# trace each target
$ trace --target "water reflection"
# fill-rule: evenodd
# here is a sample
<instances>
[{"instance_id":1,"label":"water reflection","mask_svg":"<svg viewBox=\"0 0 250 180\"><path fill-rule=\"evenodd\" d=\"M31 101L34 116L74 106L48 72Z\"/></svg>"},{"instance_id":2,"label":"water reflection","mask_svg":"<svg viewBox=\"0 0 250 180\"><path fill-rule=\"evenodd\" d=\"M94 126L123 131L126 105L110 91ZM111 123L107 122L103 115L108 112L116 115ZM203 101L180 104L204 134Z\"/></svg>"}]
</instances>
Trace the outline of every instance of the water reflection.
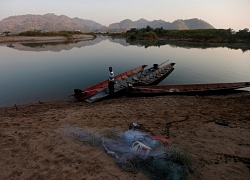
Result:
<instances>
[{"instance_id":1,"label":"water reflection","mask_svg":"<svg viewBox=\"0 0 250 180\"><path fill-rule=\"evenodd\" d=\"M175 71L162 81L160 85L167 84L182 84L234 82L249 81L250 77L250 51L243 53L239 50L233 50L229 48L212 48L201 43L169 42L160 41L143 43L133 42L129 42L124 39L113 39L109 37L100 36L93 40L89 41L53 43L49 42L39 43L35 43L27 42L7 44L0 43L0 52L1 56L0 61L0 106L8 106L13 104L53 100L61 100L68 99L68 96L73 93L73 89L77 88L82 89L107 79L107 67L113 66L116 74L119 74L133 68L143 64L151 65L157 63L159 64L168 59L172 62L176 63ZM162 48L152 48L159 45ZM42 51L38 53L33 53L36 51Z\"/></svg>"},{"instance_id":2,"label":"water reflection","mask_svg":"<svg viewBox=\"0 0 250 180\"><path fill-rule=\"evenodd\" d=\"M250 50L250 43L217 43L201 42L197 42L175 41L162 40L152 41L143 41L124 39L114 38L110 38L103 36L99 36L93 40L83 41L75 41L53 42L30 42L22 43L8 44L7 47L23 51L48 51L59 52L63 50L70 50L74 48L81 48L87 46L92 46L104 40L109 40L110 42L119 44L123 46L131 46L129 45L147 48L153 46L158 47L168 45L172 47L180 47L188 49L196 48L199 49L216 48L225 47L229 49L238 50L240 49L243 52Z\"/></svg>"},{"instance_id":3,"label":"water reflection","mask_svg":"<svg viewBox=\"0 0 250 180\"><path fill-rule=\"evenodd\" d=\"M154 41L144 41L130 40L128 39L125 41L131 45L148 48L148 47L153 46L159 47L162 46L169 45L172 47L180 47L188 49L195 48L201 49L214 48L225 47L231 49L237 50L239 49L243 51L241 52L245 52L249 50L250 50L250 43L218 43L200 42L195 42L177 41L160 40Z\"/></svg>"},{"instance_id":4,"label":"water reflection","mask_svg":"<svg viewBox=\"0 0 250 180\"><path fill-rule=\"evenodd\" d=\"M96 44L101 42L104 39L100 38L97 38L93 40L81 41L65 41L61 42L57 41L53 42L28 42L22 43L8 44L7 47L22 51L36 51L34 52L46 51L59 52L63 50L70 50L74 48L81 48L87 46L92 46Z\"/></svg>"}]
</instances>

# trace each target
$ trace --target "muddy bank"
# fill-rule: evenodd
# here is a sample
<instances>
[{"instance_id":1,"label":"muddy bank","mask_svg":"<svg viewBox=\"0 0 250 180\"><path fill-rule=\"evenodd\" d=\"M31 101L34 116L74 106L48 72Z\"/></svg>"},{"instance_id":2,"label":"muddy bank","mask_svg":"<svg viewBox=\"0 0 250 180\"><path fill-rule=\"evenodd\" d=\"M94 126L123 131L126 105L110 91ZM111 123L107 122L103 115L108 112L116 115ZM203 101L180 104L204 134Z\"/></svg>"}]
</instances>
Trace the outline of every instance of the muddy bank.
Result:
<instances>
[{"instance_id":1,"label":"muddy bank","mask_svg":"<svg viewBox=\"0 0 250 180\"><path fill-rule=\"evenodd\" d=\"M0 125L0 140L1 144L0 155L1 162L0 179L125 179L149 179L140 172L133 173L125 171L118 167L113 158L105 153L104 149L93 146L66 135L62 130L70 126L83 130L88 130L101 133L108 129L124 132L128 130L129 122L137 122L143 125L146 132L167 138L170 145L174 145L186 152L192 161L190 172L190 179L249 179L250 175L250 92L246 93L217 96L168 96L133 98L122 98L110 99L90 104L82 102L68 102L64 101L48 102L42 102L35 104L20 105L0 109L1 118Z\"/></svg>"}]
</instances>

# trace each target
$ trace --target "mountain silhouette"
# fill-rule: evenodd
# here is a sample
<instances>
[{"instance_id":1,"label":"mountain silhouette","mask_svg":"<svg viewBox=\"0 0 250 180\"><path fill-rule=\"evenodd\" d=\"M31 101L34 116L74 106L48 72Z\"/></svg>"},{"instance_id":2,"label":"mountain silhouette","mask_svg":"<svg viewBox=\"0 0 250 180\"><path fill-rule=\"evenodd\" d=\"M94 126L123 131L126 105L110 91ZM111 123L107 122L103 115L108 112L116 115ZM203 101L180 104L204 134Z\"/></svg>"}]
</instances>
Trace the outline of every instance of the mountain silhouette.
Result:
<instances>
[{"instance_id":1,"label":"mountain silhouette","mask_svg":"<svg viewBox=\"0 0 250 180\"><path fill-rule=\"evenodd\" d=\"M208 23L202 20L197 18L185 20L177 20L171 23L163 20L157 20L149 21L142 18L136 21L131 21L133 20L127 19L123 20L118 23L112 23L107 27L97 22L90 20L82 19L77 17L73 18L69 18L68 16L62 15L58 16L52 13L49 13L44 15L32 15L32 14L12 16L6 18L0 21L0 32L10 31L12 33L20 33L20 32L37 30L46 31L59 31L63 30L70 31L95 32L124 32L132 28L143 28L147 26L154 28L175 29L179 30L190 29L214 29L214 27Z\"/></svg>"}]
</instances>

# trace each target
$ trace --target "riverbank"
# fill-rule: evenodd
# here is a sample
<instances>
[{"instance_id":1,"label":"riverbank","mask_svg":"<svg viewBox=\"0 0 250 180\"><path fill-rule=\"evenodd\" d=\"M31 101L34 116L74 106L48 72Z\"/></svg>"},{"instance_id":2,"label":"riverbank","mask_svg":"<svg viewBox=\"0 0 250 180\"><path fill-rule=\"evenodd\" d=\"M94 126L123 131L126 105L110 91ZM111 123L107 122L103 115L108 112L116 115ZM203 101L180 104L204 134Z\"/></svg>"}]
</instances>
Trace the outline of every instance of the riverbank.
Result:
<instances>
[{"instance_id":1,"label":"riverbank","mask_svg":"<svg viewBox=\"0 0 250 180\"><path fill-rule=\"evenodd\" d=\"M0 179L116 179L147 179L141 172L131 173L120 169L114 161L114 158L106 154L102 148L92 146L68 135L65 130L70 126L82 130L102 133L106 130L116 130L124 132L128 130L129 122L138 122L151 134L167 137L170 145L174 145L186 152L192 161L190 168L190 179L242 179L249 179L250 175L250 92L245 93L218 96L168 96L133 98L122 98L110 99L90 104L82 102L69 102L65 101L49 102L40 102L36 104L19 105L11 107L0 108L1 120L0 140L1 144L0 163L1 167L0 174Z\"/></svg>"},{"instance_id":2,"label":"riverbank","mask_svg":"<svg viewBox=\"0 0 250 180\"><path fill-rule=\"evenodd\" d=\"M83 34L74 34L76 35L72 35L70 38L62 36L41 36L43 37L35 36L0 36L0 43L6 43L23 42L56 42L61 42L71 40L91 40L95 38L93 35Z\"/></svg>"}]
</instances>

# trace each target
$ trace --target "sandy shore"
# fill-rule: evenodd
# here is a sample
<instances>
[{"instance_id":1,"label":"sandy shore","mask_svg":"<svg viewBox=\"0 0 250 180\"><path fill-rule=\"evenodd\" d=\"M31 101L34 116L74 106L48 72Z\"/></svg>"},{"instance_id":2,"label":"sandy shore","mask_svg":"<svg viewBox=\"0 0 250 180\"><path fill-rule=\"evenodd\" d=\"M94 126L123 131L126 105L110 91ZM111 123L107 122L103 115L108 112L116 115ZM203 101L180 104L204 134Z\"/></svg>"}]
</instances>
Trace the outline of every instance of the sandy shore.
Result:
<instances>
[{"instance_id":1,"label":"sandy shore","mask_svg":"<svg viewBox=\"0 0 250 180\"><path fill-rule=\"evenodd\" d=\"M250 93L249 93L234 94L222 96L161 96L157 97L123 98L110 99L90 104L82 102L67 102L63 101L21 105L10 107L0 108L1 119L0 124L0 141L1 145L0 152L0 179L106 179L136 179L149 179L141 172L127 172L118 167L113 158L105 153L103 148L90 145L80 139L69 136L65 130L70 127L101 133L108 129L112 130L127 131L130 122L139 122L149 133L167 138L170 145L174 145L185 151L190 158L192 163L189 170L190 179L203 179L207 180L216 179L232 179L246 180L250 178ZM228 123L228 127L218 123L220 119Z\"/></svg>"},{"instance_id":2,"label":"sandy shore","mask_svg":"<svg viewBox=\"0 0 250 180\"><path fill-rule=\"evenodd\" d=\"M5 43L22 42L28 42L26 41L33 42L43 42L60 41L65 41L69 40L68 38L63 36L45 37L39 37L21 36L0 36L0 43ZM69 39L72 40L89 40L94 39L94 36L85 34L81 34L83 35L74 35Z\"/></svg>"}]
</instances>

